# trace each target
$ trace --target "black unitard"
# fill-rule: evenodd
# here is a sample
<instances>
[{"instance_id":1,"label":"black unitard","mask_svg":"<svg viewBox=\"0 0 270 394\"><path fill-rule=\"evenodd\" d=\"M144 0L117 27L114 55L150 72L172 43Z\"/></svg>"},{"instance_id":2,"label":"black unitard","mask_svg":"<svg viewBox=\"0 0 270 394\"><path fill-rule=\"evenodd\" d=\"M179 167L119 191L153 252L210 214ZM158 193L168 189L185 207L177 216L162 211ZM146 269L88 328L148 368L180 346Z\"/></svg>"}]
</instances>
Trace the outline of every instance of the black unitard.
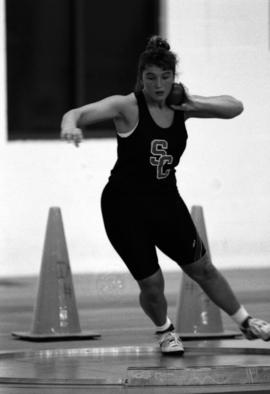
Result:
<instances>
[{"instance_id":1,"label":"black unitard","mask_svg":"<svg viewBox=\"0 0 270 394\"><path fill-rule=\"evenodd\" d=\"M156 247L181 266L196 261L204 255L205 249L192 221L190 214L177 189L175 173L175 169L186 146L187 136L183 112L175 111L172 125L167 128L162 128L155 123L148 109L143 92L138 92L136 96L139 109L139 123L131 135L127 137L117 136L118 144L118 158L107 184L102 194L101 204L104 223L107 234L113 246L121 257L136 280L141 280L155 273L159 268Z\"/></svg>"}]
</instances>

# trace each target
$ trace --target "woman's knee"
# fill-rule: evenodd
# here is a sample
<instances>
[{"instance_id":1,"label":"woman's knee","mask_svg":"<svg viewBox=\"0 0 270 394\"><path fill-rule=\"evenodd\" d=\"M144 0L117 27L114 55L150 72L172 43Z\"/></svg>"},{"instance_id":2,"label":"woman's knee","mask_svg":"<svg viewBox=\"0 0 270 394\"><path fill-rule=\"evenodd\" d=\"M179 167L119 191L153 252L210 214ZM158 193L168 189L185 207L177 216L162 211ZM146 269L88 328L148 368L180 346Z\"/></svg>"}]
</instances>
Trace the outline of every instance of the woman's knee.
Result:
<instances>
[{"instance_id":1,"label":"woman's knee","mask_svg":"<svg viewBox=\"0 0 270 394\"><path fill-rule=\"evenodd\" d=\"M157 272L150 276L144 279L138 281L138 284L142 295L154 300L155 299L160 297L164 292L164 280L163 275L160 269Z\"/></svg>"},{"instance_id":2,"label":"woman's knee","mask_svg":"<svg viewBox=\"0 0 270 394\"><path fill-rule=\"evenodd\" d=\"M194 280L199 283L203 281L210 280L212 280L219 275L218 271L211 261L207 254L206 253L203 257L193 263L187 265L182 267L185 273L189 276Z\"/></svg>"}]
</instances>

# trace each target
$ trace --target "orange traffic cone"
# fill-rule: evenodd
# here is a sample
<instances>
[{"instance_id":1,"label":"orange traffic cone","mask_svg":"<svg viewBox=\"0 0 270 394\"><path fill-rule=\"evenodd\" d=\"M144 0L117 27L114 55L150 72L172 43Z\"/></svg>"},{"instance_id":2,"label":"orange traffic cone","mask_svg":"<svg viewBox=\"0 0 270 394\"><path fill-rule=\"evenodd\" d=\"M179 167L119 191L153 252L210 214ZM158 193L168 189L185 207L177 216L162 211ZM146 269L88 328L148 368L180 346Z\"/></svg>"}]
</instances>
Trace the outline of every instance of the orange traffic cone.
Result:
<instances>
[{"instance_id":1,"label":"orange traffic cone","mask_svg":"<svg viewBox=\"0 0 270 394\"><path fill-rule=\"evenodd\" d=\"M33 341L50 340L81 339L99 337L100 335L94 332L82 332L80 327L79 318L77 310L67 247L65 239L64 230L60 208L52 207L49 211L44 247L43 252L37 299L34 311L34 315L32 325L30 332L13 332L12 335L19 338Z\"/></svg>"},{"instance_id":2,"label":"orange traffic cone","mask_svg":"<svg viewBox=\"0 0 270 394\"><path fill-rule=\"evenodd\" d=\"M222 321L220 309L212 302L196 282L194 281L183 272L180 291L180 295L177 301L176 330L183 339L224 338L232 338L241 335L240 332L224 331ZM204 244L210 259L211 258L202 208L201 206L192 206L191 215L198 232Z\"/></svg>"}]
</instances>

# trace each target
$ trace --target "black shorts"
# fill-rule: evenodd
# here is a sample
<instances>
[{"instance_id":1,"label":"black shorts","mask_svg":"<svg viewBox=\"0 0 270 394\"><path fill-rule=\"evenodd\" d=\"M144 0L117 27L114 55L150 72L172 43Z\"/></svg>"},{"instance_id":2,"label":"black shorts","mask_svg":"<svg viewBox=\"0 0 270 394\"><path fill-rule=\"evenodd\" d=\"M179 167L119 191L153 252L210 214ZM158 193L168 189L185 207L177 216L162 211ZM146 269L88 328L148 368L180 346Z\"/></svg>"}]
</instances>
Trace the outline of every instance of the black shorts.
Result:
<instances>
[{"instance_id":1,"label":"black shorts","mask_svg":"<svg viewBox=\"0 0 270 394\"><path fill-rule=\"evenodd\" d=\"M188 210L184 202L176 189L160 193L149 193L137 192L131 193L121 192L114 188L108 183L102 192L101 205L104 223L109 240L128 268L130 272L137 281L148 277L156 272L159 268L156 247L173 260L180 266L195 262L205 254L205 248L196 230L195 226Z\"/></svg>"}]
</instances>

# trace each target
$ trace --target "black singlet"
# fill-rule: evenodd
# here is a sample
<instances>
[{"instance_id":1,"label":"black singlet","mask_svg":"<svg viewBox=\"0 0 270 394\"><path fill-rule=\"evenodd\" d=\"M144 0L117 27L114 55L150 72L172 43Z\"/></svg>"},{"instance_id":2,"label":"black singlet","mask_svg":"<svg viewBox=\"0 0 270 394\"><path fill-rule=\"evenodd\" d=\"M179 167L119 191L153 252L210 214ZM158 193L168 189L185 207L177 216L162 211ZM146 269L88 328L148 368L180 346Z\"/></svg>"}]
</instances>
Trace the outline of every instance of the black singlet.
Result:
<instances>
[{"instance_id":1,"label":"black singlet","mask_svg":"<svg viewBox=\"0 0 270 394\"><path fill-rule=\"evenodd\" d=\"M179 111L174 111L174 118L171 126L167 128L163 128L157 125L151 115L147 106L143 92L138 92L136 96L139 108L139 122L136 128L130 136L125 138L117 135L118 143L118 158L114 167L111 172L110 183L126 190L136 188L138 192L142 188L149 190L154 189L162 190L175 188L176 184L175 169L179 162L180 158L186 147L187 133L185 126L183 112Z\"/></svg>"}]
</instances>

